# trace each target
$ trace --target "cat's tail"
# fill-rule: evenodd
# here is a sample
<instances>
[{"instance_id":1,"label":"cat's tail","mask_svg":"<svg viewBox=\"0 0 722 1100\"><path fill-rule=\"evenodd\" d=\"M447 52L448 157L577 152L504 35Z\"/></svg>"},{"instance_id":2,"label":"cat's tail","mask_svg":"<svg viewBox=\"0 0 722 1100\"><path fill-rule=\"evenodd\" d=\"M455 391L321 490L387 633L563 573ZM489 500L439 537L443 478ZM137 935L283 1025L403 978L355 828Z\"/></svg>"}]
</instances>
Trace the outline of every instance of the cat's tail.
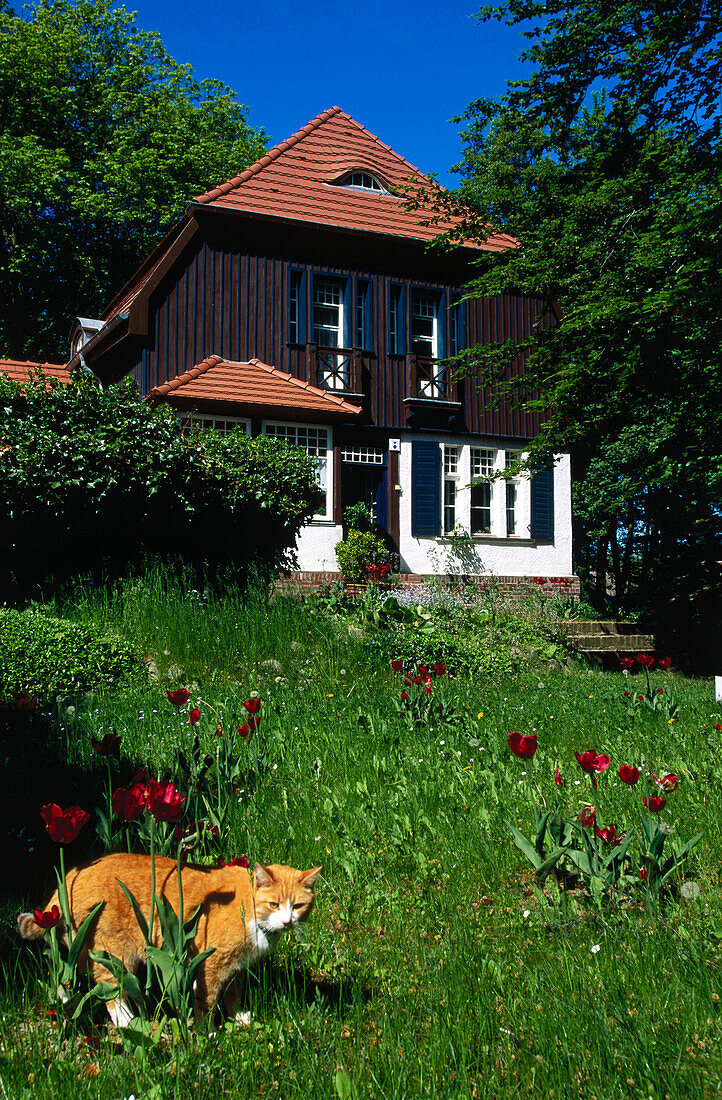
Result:
<instances>
[{"instance_id":1,"label":"cat's tail","mask_svg":"<svg viewBox=\"0 0 722 1100\"><path fill-rule=\"evenodd\" d=\"M23 939L30 940L39 940L43 938L45 934L46 928L39 924L33 911L28 913L19 913L17 919L17 926L19 934ZM53 907L57 908L58 902L57 891L50 900L47 907L49 912Z\"/></svg>"}]
</instances>

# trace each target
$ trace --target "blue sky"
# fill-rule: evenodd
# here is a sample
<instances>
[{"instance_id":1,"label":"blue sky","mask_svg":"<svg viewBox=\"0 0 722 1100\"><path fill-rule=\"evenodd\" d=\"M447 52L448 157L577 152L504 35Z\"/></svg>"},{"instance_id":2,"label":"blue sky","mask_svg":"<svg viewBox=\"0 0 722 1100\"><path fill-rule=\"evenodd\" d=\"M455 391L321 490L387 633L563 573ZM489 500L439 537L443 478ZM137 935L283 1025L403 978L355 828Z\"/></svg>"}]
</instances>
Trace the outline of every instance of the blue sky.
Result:
<instances>
[{"instance_id":1,"label":"blue sky","mask_svg":"<svg viewBox=\"0 0 722 1100\"><path fill-rule=\"evenodd\" d=\"M137 8L137 26L159 31L171 56L192 65L198 78L214 77L226 82L249 108L249 122L265 128L273 145L287 137L327 107L337 104L421 170L436 173L444 185L455 185L449 170L460 158L459 128L448 122L477 97L502 95L506 80L521 75L517 58L525 44L518 31L495 24L479 24L472 16L480 5L471 0L396 2L369 0L362 4L279 0L205 5L183 0L125 0L127 9Z\"/></svg>"}]
</instances>

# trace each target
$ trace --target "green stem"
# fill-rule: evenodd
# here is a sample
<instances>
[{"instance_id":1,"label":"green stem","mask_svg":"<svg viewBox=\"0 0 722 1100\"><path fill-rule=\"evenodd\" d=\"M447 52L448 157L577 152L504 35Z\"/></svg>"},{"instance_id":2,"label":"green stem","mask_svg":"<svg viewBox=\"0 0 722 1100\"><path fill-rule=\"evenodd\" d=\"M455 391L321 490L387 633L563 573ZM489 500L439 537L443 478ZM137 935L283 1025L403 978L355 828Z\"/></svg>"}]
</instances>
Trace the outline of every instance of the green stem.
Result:
<instances>
[{"instance_id":1,"label":"green stem","mask_svg":"<svg viewBox=\"0 0 722 1100\"><path fill-rule=\"evenodd\" d=\"M153 931L155 908L156 878L155 855L155 820L151 815L150 822L150 847L151 869L151 897L148 930L148 946L152 946L153 942ZM146 972L146 993L149 993L151 984L152 974L152 963L148 957Z\"/></svg>"},{"instance_id":2,"label":"green stem","mask_svg":"<svg viewBox=\"0 0 722 1100\"><path fill-rule=\"evenodd\" d=\"M68 946L72 944L73 937L72 932L71 915L67 890L64 855L64 848L61 843L60 850L60 873L58 877L58 896L61 910L64 922L67 932Z\"/></svg>"}]
</instances>

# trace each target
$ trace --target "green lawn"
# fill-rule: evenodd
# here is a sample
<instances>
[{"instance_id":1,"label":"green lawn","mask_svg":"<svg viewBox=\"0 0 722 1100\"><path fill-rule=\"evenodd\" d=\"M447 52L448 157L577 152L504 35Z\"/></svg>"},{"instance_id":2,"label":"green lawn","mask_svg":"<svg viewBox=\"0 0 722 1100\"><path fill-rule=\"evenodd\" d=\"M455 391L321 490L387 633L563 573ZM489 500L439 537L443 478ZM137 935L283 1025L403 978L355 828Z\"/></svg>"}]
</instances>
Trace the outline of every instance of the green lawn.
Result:
<instances>
[{"instance_id":1,"label":"green lawn","mask_svg":"<svg viewBox=\"0 0 722 1100\"><path fill-rule=\"evenodd\" d=\"M3 1009L0 1021L0 1097L144 1099L180 1097L512 1097L520 1090L544 1097L714 1097L722 1091L718 1017L722 954L722 813L721 711L710 682L652 670L652 688L664 687L679 705L676 713L631 710L623 691L645 692L645 678L578 666L572 671L432 678L430 721L414 724L399 706L400 692L423 692L390 670L384 645L320 610L291 601L185 594L154 577L109 594L80 589L52 610L114 629L174 679L111 685L86 698L0 719L4 765L3 826L7 850L2 913ZM92 810L105 799L106 766L89 741L112 730L122 735L120 762L113 762L113 786L125 786L140 765L181 785L180 753L191 755L194 729L203 751L216 752L218 720L234 726L251 691L262 698L262 725L243 753L237 791L223 790L226 821L220 854L309 867L323 863L316 908L299 941L289 940L259 973L250 993L255 1018L250 1028L197 1034L187 1047L161 1039L145 1052L126 1053L105 1024L59 1037L38 990L42 956L15 940L13 922L17 909L43 905L50 893L57 847L44 835L38 809L48 800ZM555 807L575 821L593 793L573 754L591 749L611 755L612 765L599 777L597 821L634 831L628 885L601 896L573 877L540 890L505 821L532 837L536 810ZM648 771L680 777L662 815L680 843L701 832L704 838L655 906L637 877L644 795L657 793ZM538 737L538 751L530 762L512 756L506 738L512 730ZM92 821L66 853L68 865L100 850ZM185 686L202 717L192 729L186 708L171 707L165 689ZM641 764L643 777L633 789L618 780L621 763ZM700 895L685 900L678 888L685 881L697 883ZM553 782L557 764L565 786Z\"/></svg>"}]
</instances>

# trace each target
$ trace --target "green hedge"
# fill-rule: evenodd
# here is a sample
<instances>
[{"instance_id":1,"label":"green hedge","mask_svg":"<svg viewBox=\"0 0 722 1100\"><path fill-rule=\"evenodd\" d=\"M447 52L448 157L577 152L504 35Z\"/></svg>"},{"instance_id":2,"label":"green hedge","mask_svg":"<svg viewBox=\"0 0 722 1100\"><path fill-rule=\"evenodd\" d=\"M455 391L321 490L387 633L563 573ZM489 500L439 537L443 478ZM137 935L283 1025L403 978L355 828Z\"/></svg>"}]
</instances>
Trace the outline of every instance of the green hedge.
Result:
<instances>
[{"instance_id":1,"label":"green hedge","mask_svg":"<svg viewBox=\"0 0 722 1100\"><path fill-rule=\"evenodd\" d=\"M118 683L142 668L142 663L126 643L106 637L98 628L72 623L30 611L20 612L0 607L0 706L11 705L14 692L26 691L40 701L53 701L59 694L63 699L103 684Z\"/></svg>"}]
</instances>

